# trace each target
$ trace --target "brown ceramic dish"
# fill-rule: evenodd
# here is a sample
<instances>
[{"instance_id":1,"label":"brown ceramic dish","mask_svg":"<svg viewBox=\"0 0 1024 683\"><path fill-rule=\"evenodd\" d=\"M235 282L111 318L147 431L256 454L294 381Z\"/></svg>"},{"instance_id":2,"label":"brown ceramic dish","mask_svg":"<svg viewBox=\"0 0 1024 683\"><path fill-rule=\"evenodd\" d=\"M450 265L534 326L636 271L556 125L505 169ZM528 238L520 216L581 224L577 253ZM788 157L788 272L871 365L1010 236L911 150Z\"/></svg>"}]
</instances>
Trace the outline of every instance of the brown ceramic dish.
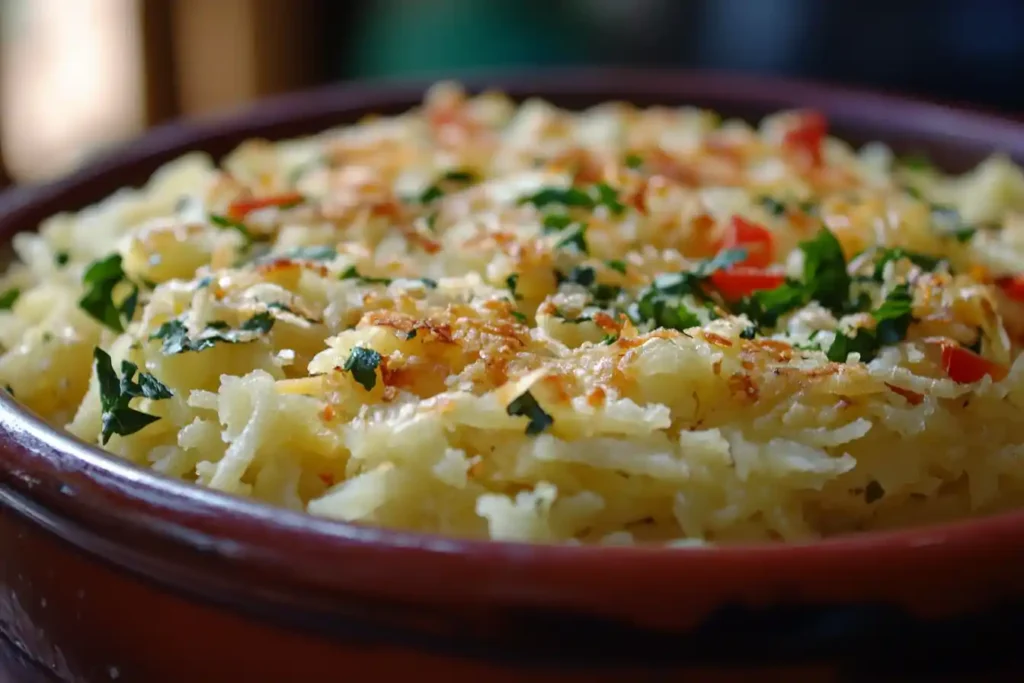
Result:
<instances>
[{"instance_id":1,"label":"brown ceramic dish","mask_svg":"<svg viewBox=\"0 0 1024 683\"><path fill-rule=\"evenodd\" d=\"M549 547L462 541L357 527L274 509L174 481L116 460L43 424L5 398L0 398L0 633L8 675L28 681L31 659L60 681L301 681L370 673L375 681L427 675L450 680L658 680L684 667L766 663L824 666L827 673L857 663L938 661L947 666L968 654L989 656L1023 623L1015 607L1024 595L1024 512L948 526L854 536L806 545L768 545L686 550ZM516 96L538 95L570 107L619 98L641 104L696 103L733 115L756 116L784 107L815 107L828 115L838 135L855 142L884 139L900 151L923 150L951 170L962 169L998 148L1024 162L1024 124L993 116L893 97L805 84L697 73L588 71L485 81ZM268 102L238 116L159 129L111 157L51 186L10 191L0 197L0 230L5 240L57 211L82 207L125 185L138 184L159 165L192 148L221 155L246 138L295 136L356 119L365 113L401 111L419 101L424 86L341 86Z\"/></svg>"}]
</instances>

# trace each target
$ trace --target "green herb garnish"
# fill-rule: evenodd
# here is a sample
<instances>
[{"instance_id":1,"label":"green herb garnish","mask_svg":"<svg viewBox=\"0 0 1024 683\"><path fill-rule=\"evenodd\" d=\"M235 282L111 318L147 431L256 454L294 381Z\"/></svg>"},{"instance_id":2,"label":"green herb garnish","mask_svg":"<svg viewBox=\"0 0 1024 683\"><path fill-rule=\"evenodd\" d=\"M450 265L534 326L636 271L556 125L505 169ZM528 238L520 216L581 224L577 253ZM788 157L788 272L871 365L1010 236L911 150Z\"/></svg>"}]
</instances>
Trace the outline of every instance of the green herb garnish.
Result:
<instances>
[{"instance_id":1,"label":"green herb garnish","mask_svg":"<svg viewBox=\"0 0 1024 683\"><path fill-rule=\"evenodd\" d=\"M255 239L247 227L241 222L220 214L210 214L209 219L212 224L220 228L234 230L240 233L245 240L247 244L251 244Z\"/></svg>"},{"instance_id":2,"label":"green herb garnish","mask_svg":"<svg viewBox=\"0 0 1024 683\"><path fill-rule=\"evenodd\" d=\"M21 295L21 290L15 287L7 290L0 295L0 310L11 310L14 305Z\"/></svg>"},{"instance_id":3,"label":"green herb garnish","mask_svg":"<svg viewBox=\"0 0 1024 683\"><path fill-rule=\"evenodd\" d=\"M531 195L520 199L519 204L530 203L541 209L550 206L579 207L593 210L599 206L606 206L612 214L619 215L625 211L625 205L620 201L617 190L605 183L598 183L586 189L574 187L562 188L543 188Z\"/></svg>"},{"instance_id":4,"label":"green herb garnish","mask_svg":"<svg viewBox=\"0 0 1024 683\"><path fill-rule=\"evenodd\" d=\"M434 183L425 189L418 198L419 203L424 204L429 204L444 196L452 186L470 184L477 181L478 177L475 172L468 170L457 170L459 169L446 172Z\"/></svg>"},{"instance_id":5,"label":"green herb garnish","mask_svg":"<svg viewBox=\"0 0 1024 683\"><path fill-rule=\"evenodd\" d=\"M102 444L106 445L113 434L125 436L136 433L160 418L134 409L128 405L133 398L143 397L153 400L167 399L173 395L170 389L148 373L139 373L138 383L132 380L139 367L132 362L122 361L120 379L116 374L110 356L97 346L94 350L94 358L102 411L102 427L101 432Z\"/></svg>"},{"instance_id":6,"label":"green herb garnish","mask_svg":"<svg viewBox=\"0 0 1024 683\"><path fill-rule=\"evenodd\" d=\"M556 244L556 248L572 248L583 254L589 254L588 245L586 241L586 230L587 228L585 224L577 224L565 231L564 236L560 238Z\"/></svg>"},{"instance_id":7,"label":"green herb garnish","mask_svg":"<svg viewBox=\"0 0 1024 683\"><path fill-rule=\"evenodd\" d=\"M541 433L554 423L553 418L544 411L530 391L526 391L507 405L506 412L509 416L520 416L527 417L529 421L525 430L526 435L536 435Z\"/></svg>"},{"instance_id":8,"label":"green herb garnish","mask_svg":"<svg viewBox=\"0 0 1024 683\"><path fill-rule=\"evenodd\" d=\"M757 201L771 214L778 217L783 216L786 212L786 205L772 197L768 196L762 196Z\"/></svg>"},{"instance_id":9,"label":"green herb garnish","mask_svg":"<svg viewBox=\"0 0 1024 683\"><path fill-rule=\"evenodd\" d=\"M339 277L340 280L356 279L363 284L375 284L390 285L393 279L379 277L365 276L360 274L355 265L350 265Z\"/></svg>"},{"instance_id":10,"label":"green herb garnish","mask_svg":"<svg viewBox=\"0 0 1024 683\"><path fill-rule=\"evenodd\" d=\"M268 333L273 327L275 320L268 312L261 312L248 319L237 329L232 329L225 321L211 321L196 338L190 337L187 326L181 319L173 319L162 324L149 339L162 341L161 351L166 355L173 355L188 352L200 352L210 348L219 343L239 344L255 341L259 336Z\"/></svg>"},{"instance_id":11,"label":"green herb garnish","mask_svg":"<svg viewBox=\"0 0 1024 683\"><path fill-rule=\"evenodd\" d=\"M873 273L873 279L879 282L884 281L884 269L889 262L903 259L907 259L920 268L928 272L934 271L943 260L933 256L904 250L900 248L887 248L881 251Z\"/></svg>"},{"instance_id":12,"label":"green herb garnish","mask_svg":"<svg viewBox=\"0 0 1024 683\"><path fill-rule=\"evenodd\" d=\"M642 166L644 162L643 158L640 155L633 153L625 155L624 162L627 167L634 170L638 169Z\"/></svg>"},{"instance_id":13,"label":"green herb garnish","mask_svg":"<svg viewBox=\"0 0 1024 683\"><path fill-rule=\"evenodd\" d=\"M109 328L120 333L125 332L125 323L130 322L133 316L138 302L139 287L128 279L122 268L122 257L115 253L103 259L93 262L84 273L83 282L87 290L79 302L79 306L92 317ZM130 284L132 288L120 304L114 302L113 297L114 289L122 282Z\"/></svg>"},{"instance_id":14,"label":"green herb garnish","mask_svg":"<svg viewBox=\"0 0 1024 683\"><path fill-rule=\"evenodd\" d=\"M623 260L613 259L605 262L605 265L609 268L618 272L625 275L627 271L627 264Z\"/></svg>"},{"instance_id":15,"label":"green herb garnish","mask_svg":"<svg viewBox=\"0 0 1024 683\"><path fill-rule=\"evenodd\" d=\"M518 294L517 289L519 278L520 277L518 273L513 273L506 277L506 284L514 300L519 300L523 298Z\"/></svg>"},{"instance_id":16,"label":"green herb garnish","mask_svg":"<svg viewBox=\"0 0 1024 683\"><path fill-rule=\"evenodd\" d=\"M55 263L58 267L62 267L68 263L70 259L70 254L66 251L59 251L55 254L54 259Z\"/></svg>"},{"instance_id":17,"label":"green herb garnish","mask_svg":"<svg viewBox=\"0 0 1024 683\"><path fill-rule=\"evenodd\" d=\"M912 321L912 308L913 300L907 284L901 284L893 289L879 307L871 313L876 325L874 331L862 328L855 330L852 337L840 331L836 333L835 340L826 353L829 360L836 362L845 362L849 354L855 352L859 354L861 362L866 363L874 359L880 349L884 346L897 343L905 339L909 326Z\"/></svg>"},{"instance_id":18,"label":"green herb garnish","mask_svg":"<svg viewBox=\"0 0 1024 683\"><path fill-rule=\"evenodd\" d=\"M343 370L351 373L356 382L363 386L366 391L370 391L375 387L377 378L376 371L380 365L382 358L377 351L363 347L354 347L351 351L349 356L342 367Z\"/></svg>"},{"instance_id":19,"label":"green herb garnish","mask_svg":"<svg viewBox=\"0 0 1024 683\"><path fill-rule=\"evenodd\" d=\"M569 215L560 213L552 213L544 216L542 223L542 230L543 234L547 234L560 232L571 225L575 222Z\"/></svg>"}]
</instances>

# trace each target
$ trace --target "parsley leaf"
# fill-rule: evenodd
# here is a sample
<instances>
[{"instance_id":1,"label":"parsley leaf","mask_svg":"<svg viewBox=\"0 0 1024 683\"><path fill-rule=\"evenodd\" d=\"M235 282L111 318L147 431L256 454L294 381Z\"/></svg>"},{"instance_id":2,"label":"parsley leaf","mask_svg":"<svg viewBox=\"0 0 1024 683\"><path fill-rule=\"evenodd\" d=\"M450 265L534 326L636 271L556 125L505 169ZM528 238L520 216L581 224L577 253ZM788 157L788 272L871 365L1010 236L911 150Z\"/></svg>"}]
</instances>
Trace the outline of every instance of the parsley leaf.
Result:
<instances>
[{"instance_id":1,"label":"parsley leaf","mask_svg":"<svg viewBox=\"0 0 1024 683\"><path fill-rule=\"evenodd\" d=\"M553 418L544 411L530 391L526 391L507 405L506 412L509 416L522 416L530 419L524 432L528 435L538 435L554 424Z\"/></svg>"},{"instance_id":2,"label":"parsley leaf","mask_svg":"<svg viewBox=\"0 0 1024 683\"><path fill-rule=\"evenodd\" d=\"M356 279L363 284L379 284L388 285L392 283L392 279L386 278L367 276L361 275L355 265L351 265L339 277L340 280Z\"/></svg>"},{"instance_id":3,"label":"parsley leaf","mask_svg":"<svg viewBox=\"0 0 1024 683\"><path fill-rule=\"evenodd\" d=\"M787 209L785 204L769 196L763 196L758 199L758 203L760 204L771 214L778 217L785 215Z\"/></svg>"},{"instance_id":4,"label":"parsley leaf","mask_svg":"<svg viewBox=\"0 0 1024 683\"><path fill-rule=\"evenodd\" d=\"M585 224L576 224L567 230L565 234L556 244L556 248L573 248L584 254L589 254L588 245L585 238L587 228Z\"/></svg>"},{"instance_id":5,"label":"parsley leaf","mask_svg":"<svg viewBox=\"0 0 1024 683\"><path fill-rule=\"evenodd\" d=\"M874 359L882 346L894 344L904 339L912 319L912 306L913 300L907 284L901 284L893 289L887 296L885 301L871 314L877 324L874 331L861 328L854 331L853 336L838 332L833 343L827 351L827 358L834 362L844 362L849 354L855 352L859 353L861 362L867 363Z\"/></svg>"},{"instance_id":6,"label":"parsley leaf","mask_svg":"<svg viewBox=\"0 0 1024 683\"><path fill-rule=\"evenodd\" d=\"M644 160L640 155L633 153L625 155L624 162L627 168L634 169L639 169L643 164Z\"/></svg>"},{"instance_id":7,"label":"parsley leaf","mask_svg":"<svg viewBox=\"0 0 1024 683\"><path fill-rule=\"evenodd\" d=\"M641 291L636 301L629 307L628 314L638 324L649 321L655 326L670 329L683 330L701 325L700 318L682 300L682 296L689 295L704 298L708 295L703 288L704 280L717 271L731 266L746 258L746 251L742 249L729 249L721 252L712 259L698 262L691 271L675 273L664 273L657 275L649 286Z\"/></svg>"},{"instance_id":8,"label":"parsley leaf","mask_svg":"<svg viewBox=\"0 0 1024 683\"><path fill-rule=\"evenodd\" d=\"M884 280L884 269L889 262L903 259L907 259L923 270L930 272L936 269L943 259L928 255L904 250L900 248L886 248L881 253L880 257L875 266L873 277L876 281L881 282Z\"/></svg>"},{"instance_id":9,"label":"parsley leaf","mask_svg":"<svg viewBox=\"0 0 1024 683\"><path fill-rule=\"evenodd\" d=\"M600 206L606 206L612 214L619 215L625 211L625 205L620 201L617 190L606 183L601 182L586 189L576 187L560 188L553 187L543 188L533 194L519 200L520 205L529 203L539 208L551 206L578 207L592 210Z\"/></svg>"},{"instance_id":10,"label":"parsley leaf","mask_svg":"<svg viewBox=\"0 0 1024 683\"><path fill-rule=\"evenodd\" d=\"M542 230L543 234L547 234L560 232L574 223L574 221L569 215L560 213L552 213L544 216L542 223Z\"/></svg>"},{"instance_id":11,"label":"parsley leaf","mask_svg":"<svg viewBox=\"0 0 1024 683\"><path fill-rule=\"evenodd\" d=\"M754 324L745 328L740 333L740 338L749 340L755 338L757 333L757 328Z\"/></svg>"},{"instance_id":12,"label":"parsley leaf","mask_svg":"<svg viewBox=\"0 0 1024 683\"><path fill-rule=\"evenodd\" d=\"M133 363L124 360L121 365L122 377L118 378L109 355L97 346L93 353L99 389L102 412L102 427L101 432L102 444L106 445L113 434L125 436L135 433L159 419L159 417L133 409L129 405L132 398L143 397L153 400L167 399L173 395L171 390L149 373L139 373L139 379L137 383L132 379L139 368Z\"/></svg>"},{"instance_id":13,"label":"parsley leaf","mask_svg":"<svg viewBox=\"0 0 1024 683\"><path fill-rule=\"evenodd\" d=\"M876 322L875 333L881 345L893 344L903 340L906 336L908 328L912 319L912 310L913 298L907 284L901 284L891 290L882 304L871 314Z\"/></svg>"},{"instance_id":14,"label":"parsley leaf","mask_svg":"<svg viewBox=\"0 0 1024 683\"><path fill-rule=\"evenodd\" d=\"M353 347L348 358L342 367L343 370L351 373L356 382L362 385L366 391L372 390L376 384L376 369L380 366L382 358L377 351L363 347Z\"/></svg>"},{"instance_id":15,"label":"parsley leaf","mask_svg":"<svg viewBox=\"0 0 1024 683\"><path fill-rule=\"evenodd\" d=\"M58 267L62 267L68 263L70 259L70 254L66 251L58 251L55 255L54 259L55 263Z\"/></svg>"},{"instance_id":16,"label":"parsley leaf","mask_svg":"<svg viewBox=\"0 0 1024 683\"><path fill-rule=\"evenodd\" d=\"M529 320L526 315L518 311L511 311L511 315L520 323L525 323Z\"/></svg>"},{"instance_id":17,"label":"parsley leaf","mask_svg":"<svg viewBox=\"0 0 1024 683\"><path fill-rule=\"evenodd\" d=\"M0 310L11 310L14 305L21 295L21 290L18 288L11 288L0 294Z\"/></svg>"},{"instance_id":18,"label":"parsley leaf","mask_svg":"<svg viewBox=\"0 0 1024 683\"><path fill-rule=\"evenodd\" d=\"M560 283L567 282L577 284L583 287L590 287L596 280L596 273L593 267L586 266L575 266L568 276L563 276L559 273L555 274Z\"/></svg>"},{"instance_id":19,"label":"parsley leaf","mask_svg":"<svg viewBox=\"0 0 1024 683\"><path fill-rule=\"evenodd\" d=\"M520 275L517 273L513 273L506 277L506 284L512 295L514 300L519 300L523 297L517 293L517 288Z\"/></svg>"},{"instance_id":20,"label":"parsley leaf","mask_svg":"<svg viewBox=\"0 0 1024 683\"><path fill-rule=\"evenodd\" d=\"M592 191L594 198L595 206L602 205L606 206L612 214L619 215L623 213L626 207L619 199L618 192L613 188L607 184L602 182L593 186Z\"/></svg>"},{"instance_id":21,"label":"parsley leaf","mask_svg":"<svg viewBox=\"0 0 1024 683\"><path fill-rule=\"evenodd\" d=\"M553 316L568 324L579 324L591 321L592 317L585 315L580 315L576 317L571 317L565 314L565 312L560 309L556 309Z\"/></svg>"},{"instance_id":22,"label":"parsley leaf","mask_svg":"<svg viewBox=\"0 0 1024 683\"><path fill-rule=\"evenodd\" d=\"M532 194L519 200L519 204L531 203L538 208L543 208L553 205L559 205L569 207L593 208L594 204L592 198L584 191L576 187L560 188L551 187L543 188Z\"/></svg>"},{"instance_id":23,"label":"parsley leaf","mask_svg":"<svg viewBox=\"0 0 1024 683\"><path fill-rule=\"evenodd\" d=\"M605 265L609 268L618 272L622 274L626 274L627 270L627 264L622 260L616 259L605 261Z\"/></svg>"},{"instance_id":24,"label":"parsley leaf","mask_svg":"<svg viewBox=\"0 0 1024 683\"><path fill-rule=\"evenodd\" d=\"M842 332L837 332L834 341L826 353L828 360L841 363L845 361L850 353L859 353L861 362L867 363L874 359L878 348L877 338L867 329L857 329L852 337Z\"/></svg>"},{"instance_id":25,"label":"parsley leaf","mask_svg":"<svg viewBox=\"0 0 1024 683\"><path fill-rule=\"evenodd\" d=\"M247 227L241 222L220 214L210 214L209 219L212 224L220 228L235 230L241 234L247 244L251 244L255 239Z\"/></svg>"},{"instance_id":26,"label":"parsley leaf","mask_svg":"<svg viewBox=\"0 0 1024 683\"><path fill-rule=\"evenodd\" d=\"M476 173L470 170L456 169L445 173L434 183L429 186L422 192L418 198L419 203L424 204L429 204L445 195L447 190L452 188L452 186L470 184L477 181L478 177Z\"/></svg>"},{"instance_id":27,"label":"parsley leaf","mask_svg":"<svg viewBox=\"0 0 1024 683\"><path fill-rule=\"evenodd\" d=\"M213 347L216 343L226 343L235 344L255 341L259 335L268 333L273 327L275 320L268 311L256 314L247 320L237 329L232 329L225 321L213 321L195 338L190 337L187 326L181 319L173 319L162 324L149 339L162 341L161 351L166 355L174 355L187 352L200 352Z\"/></svg>"},{"instance_id":28,"label":"parsley leaf","mask_svg":"<svg viewBox=\"0 0 1024 683\"><path fill-rule=\"evenodd\" d=\"M830 230L822 229L814 239L799 243L804 255L803 273L804 285L807 288L810 300L815 300L834 312L843 311L847 306L851 281L846 266L846 260L839 242Z\"/></svg>"},{"instance_id":29,"label":"parsley leaf","mask_svg":"<svg viewBox=\"0 0 1024 683\"><path fill-rule=\"evenodd\" d=\"M130 322L137 306L139 291L138 286L129 281L122 268L122 257L117 253L93 262L84 273L83 282L87 287L86 292L79 302L79 306L92 317L109 328L120 333L125 331L124 321ZM128 296L118 305L113 300L113 291L122 281L130 283L132 288Z\"/></svg>"},{"instance_id":30,"label":"parsley leaf","mask_svg":"<svg viewBox=\"0 0 1024 683\"><path fill-rule=\"evenodd\" d=\"M786 281L783 285L771 290L761 290L742 300L737 304L737 312L746 314L748 318L761 328L770 328L775 326L781 316L788 312L806 304L807 295L803 286L799 283L792 281Z\"/></svg>"}]
</instances>

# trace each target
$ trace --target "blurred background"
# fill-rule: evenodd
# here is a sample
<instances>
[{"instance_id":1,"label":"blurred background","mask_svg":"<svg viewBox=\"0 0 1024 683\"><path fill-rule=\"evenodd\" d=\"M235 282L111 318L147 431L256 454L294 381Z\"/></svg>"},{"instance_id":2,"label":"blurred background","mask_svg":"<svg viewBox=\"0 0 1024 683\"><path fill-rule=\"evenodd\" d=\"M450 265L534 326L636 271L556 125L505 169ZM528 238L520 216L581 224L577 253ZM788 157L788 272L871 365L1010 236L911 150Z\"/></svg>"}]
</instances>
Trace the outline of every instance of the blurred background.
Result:
<instances>
[{"instance_id":1,"label":"blurred background","mask_svg":"<svg viewBox=\"0 0 1024 683\"><path fill-rule=\"evenodd\" d=\"M214 115L271 94L355 78L451 75L493 67L535 67L584 64L704 67L797 76L971 102L1014 114L1024 111L1024 0L19 0L0 0L0 157L5 172L17 182L41 181L67 172L91 156L172 118Z\"/></svg>"}]
</instances>

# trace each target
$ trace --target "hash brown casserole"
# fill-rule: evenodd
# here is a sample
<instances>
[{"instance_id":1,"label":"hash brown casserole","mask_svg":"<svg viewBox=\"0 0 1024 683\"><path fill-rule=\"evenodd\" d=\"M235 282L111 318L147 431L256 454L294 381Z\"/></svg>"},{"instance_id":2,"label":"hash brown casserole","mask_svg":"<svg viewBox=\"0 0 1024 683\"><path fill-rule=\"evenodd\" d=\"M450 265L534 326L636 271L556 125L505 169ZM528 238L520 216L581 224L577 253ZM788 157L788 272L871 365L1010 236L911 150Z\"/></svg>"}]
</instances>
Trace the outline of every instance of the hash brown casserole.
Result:
<instances>
[{"instance_id":1,"label":"hash brown casserole","mask_svg":"<svg viewBox=\"0 0 1024 683\"><path fill-rule=\"evenodd\" d=\"M497 93L468 96L454 84L440 84L416 110L285 142L248 141L217 165L197 152L164 167L142 189L126 189L78 213L57 215L13 240L18 258L0 282L0 382L18 401L51 423L144 467L218 490L335 519L457 536L534 542L691 544L810 539L861 530L914 525L990 513L1024 504L1024 360L1024 174L1006 157L995 155L967 174L949 177L921 159L897 158L881 143L855 149L827 135L827 120L815 111L782 111L753 126L693 108L648 108L612 102L576 114L540 101L514 102Z\"/></svg>"}]
</instances>

